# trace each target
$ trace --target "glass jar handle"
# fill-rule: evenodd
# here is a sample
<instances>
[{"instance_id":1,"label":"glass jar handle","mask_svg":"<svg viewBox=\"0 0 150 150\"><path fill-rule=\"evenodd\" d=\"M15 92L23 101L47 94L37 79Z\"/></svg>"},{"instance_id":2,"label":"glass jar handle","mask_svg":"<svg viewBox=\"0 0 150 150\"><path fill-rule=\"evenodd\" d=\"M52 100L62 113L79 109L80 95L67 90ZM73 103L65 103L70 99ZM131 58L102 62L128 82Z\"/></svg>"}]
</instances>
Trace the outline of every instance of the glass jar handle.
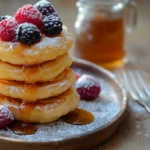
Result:
<instances>
[{"instance_id":1,"label":"glass jar handle","mask_svg":"<svg viewBox=\"0 0 150 150\"><path fill-rule=\"evenodd\" d=\"M131 33L133 28L136 26L137 22L137 9L136 5L134 1L129 1L127 4L127 6L125 12L125 17L126 27L126 31L127 33Z\"/></svg>"}]
</instances>

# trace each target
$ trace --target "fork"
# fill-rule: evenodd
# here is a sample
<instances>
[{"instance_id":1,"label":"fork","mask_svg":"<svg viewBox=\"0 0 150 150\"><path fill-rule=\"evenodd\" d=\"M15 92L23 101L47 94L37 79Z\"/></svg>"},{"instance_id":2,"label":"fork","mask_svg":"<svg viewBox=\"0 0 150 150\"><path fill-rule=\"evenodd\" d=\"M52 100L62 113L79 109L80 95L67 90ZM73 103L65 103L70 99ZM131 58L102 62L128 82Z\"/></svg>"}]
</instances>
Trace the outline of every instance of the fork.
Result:
<instances>
[{"instance_id":1,"label":"fork","mask_svg":"<svg viewBox=\"0 0 150 150\"><path fill-rule=\"evenodd\" d=\"M127 71L123 71L121 77L120 76L120 81L121 81L125 88L132 98L134 100L140 104L140 105L144 106L149 113L150 113L150 89L149 89L147 84L145 80L144 80L140 71L137 70L133 71L129 70Z\"/></svg>"}]
</instances>

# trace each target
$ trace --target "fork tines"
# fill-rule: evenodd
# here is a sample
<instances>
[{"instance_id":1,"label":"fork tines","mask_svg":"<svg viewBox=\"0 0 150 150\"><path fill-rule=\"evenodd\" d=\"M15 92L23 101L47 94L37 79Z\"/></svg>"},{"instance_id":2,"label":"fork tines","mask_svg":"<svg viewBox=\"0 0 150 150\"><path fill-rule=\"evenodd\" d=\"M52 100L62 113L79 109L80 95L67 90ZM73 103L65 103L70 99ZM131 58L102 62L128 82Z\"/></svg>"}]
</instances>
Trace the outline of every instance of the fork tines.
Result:
<instances>
[{"instance_id":1,"label":"fork tines","mask_svg":"<svg viewBox=\"0 0 150 150\"><path fill-rule=\"evenodd\" d=\"M127 71L123 71L120 77L119 76L120 80L128 92L131 96L132 98L145 107L148 111L150 114L150 88L149 88L147 83L146 82L143 78L143 74L141 73L145 73L137 70L134 71L128 70Z\"/></svg>"}]
</instances>

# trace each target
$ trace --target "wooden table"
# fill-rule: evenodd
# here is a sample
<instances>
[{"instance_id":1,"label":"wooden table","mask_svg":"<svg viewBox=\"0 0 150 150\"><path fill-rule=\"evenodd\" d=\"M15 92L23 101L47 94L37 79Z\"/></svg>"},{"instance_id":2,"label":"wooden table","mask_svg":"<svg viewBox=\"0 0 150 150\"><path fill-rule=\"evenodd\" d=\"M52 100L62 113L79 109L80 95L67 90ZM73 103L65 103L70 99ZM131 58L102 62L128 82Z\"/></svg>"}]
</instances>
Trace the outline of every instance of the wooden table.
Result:
<instances>
[{"instance_id":1,"label":"wooden table","mask_svg":"<svg viewBox=\"0 0 150 150\"><path fill-rule=\"evenodd\" d=\"M103 144L92 150L150 150L150 116L145 110L145 109L130 99L129 100L129 104L124 121L120 127L116 134ZM132 62L133 66L141 68L141 67L148 72L150 71L150 66L149 68L150 62L150 0L136 0L138 8L138 24L132 34L128 35L127 34L127 39L126 41L129 46L128 51L127 49L127 54L129 58L132 58ZM74 23L76 18L77 10L75 6L75 4L76 0L51 0L56 7L59 13L60 17L63 21L69 28L69 29L74 35ZM27 3L31 3L31 0L10 0L12 1L4 0L0 0L0 15L5 14L13 14L16 10L18 7L22 6L25 2ZM36 0L32 0L32 4L36 2Z\"/></svg>"}]
</instances>

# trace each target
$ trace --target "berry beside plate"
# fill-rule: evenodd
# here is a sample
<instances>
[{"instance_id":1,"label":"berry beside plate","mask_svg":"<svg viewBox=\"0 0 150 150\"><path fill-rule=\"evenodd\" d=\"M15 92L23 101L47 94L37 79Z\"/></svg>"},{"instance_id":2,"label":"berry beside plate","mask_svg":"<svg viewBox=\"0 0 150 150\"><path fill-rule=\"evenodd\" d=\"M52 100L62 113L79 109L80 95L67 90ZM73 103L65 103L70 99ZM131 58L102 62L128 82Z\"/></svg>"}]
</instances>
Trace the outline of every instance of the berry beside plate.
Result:
<instances>
[{"instance_id":1,"label":"berry beside plate","mask_svg":"<svg viewBox=\"0 0 150 150\"><path fill-rule=\"evenodd\" d=\"M75 84L75 87L80 96L80 99L83 100L93 100L97 98L99 96L101 89L99 81L95 78L89 75L83 74L85 75L80 76L79 78L76 76L78 78Z\"/></svg>"}]
</instances>

